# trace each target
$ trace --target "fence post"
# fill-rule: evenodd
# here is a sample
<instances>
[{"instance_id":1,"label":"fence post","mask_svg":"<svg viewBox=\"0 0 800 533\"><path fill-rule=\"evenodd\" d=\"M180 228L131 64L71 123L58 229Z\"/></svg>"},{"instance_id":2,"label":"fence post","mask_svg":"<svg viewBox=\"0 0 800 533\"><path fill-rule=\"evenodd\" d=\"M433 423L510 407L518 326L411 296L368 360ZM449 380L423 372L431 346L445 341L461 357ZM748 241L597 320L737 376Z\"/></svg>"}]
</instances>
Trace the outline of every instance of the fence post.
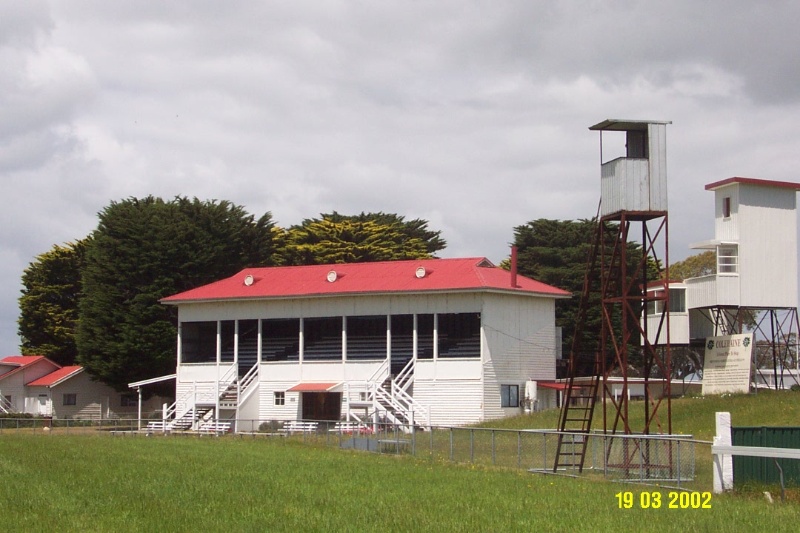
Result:
<instances>
[{"instance_id":1,"label":"fence post","mask_svg":"<svg viewBox=\"0 0 800 533\"><path fill-rule=\"evenodd\" d=\"M713 454L713 492L717 494L733 488L733 461L731 455ZM718 446L732 446L731 427L731 416L729 412L716 412L716 435L713 440L713 445Z\"/></svg>"},{"instance_id":2,"label":"fence post","mask_svg":"<svg viewBox=\"0 0 800 533\"><path fill-rule=\"evenodd\" d=\"M453 461L454 457L454 441L453 428L451 427L449 428L450 434L450 461Z\"/></svg>"}]
</instances>

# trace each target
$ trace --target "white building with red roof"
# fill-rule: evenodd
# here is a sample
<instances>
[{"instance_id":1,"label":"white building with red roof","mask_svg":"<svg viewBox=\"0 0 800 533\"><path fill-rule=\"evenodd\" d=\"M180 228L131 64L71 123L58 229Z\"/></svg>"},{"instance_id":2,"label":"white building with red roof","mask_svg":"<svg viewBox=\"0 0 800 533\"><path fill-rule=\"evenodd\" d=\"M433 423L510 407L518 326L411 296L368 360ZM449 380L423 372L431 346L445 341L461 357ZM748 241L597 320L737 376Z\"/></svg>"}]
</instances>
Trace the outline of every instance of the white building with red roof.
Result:
<instances>
[{"instance_id":1,"label":"white building with red roof","mask_svg":"<svg viewBox=\"0 0 800 533\"><path fill-rule=\"evenodd\" d=\"M8 356L0 360L0 413L9 414L21 413L63 419L103 419L124 417L135 418L138 414L137 398L129 393L121 394L105 384L92 380L81 366L61 366L43 356ZM151 410L158 403L158 399L152 399L145 407Z\"/></svg>"},{"instance_id":2,"label":"white building with red roof","mask_svg":"<svg viewBox=\"0 0 800 533\"><path fill-rule=\"evenodd\" d=\"M517 414L527 380L554 380L556 356L555 300L572 296L567 292L499 268L485 258L461 258L246 269L229 278L162 299L163 304L177 306L179 321L176 402L167 412L172 424L188 419L196 428L202 419L238 420L237 430L250 430L267 420L349 420L362 423L385 420L406 425L460 425Z\"/></svg>"}]
</instances>

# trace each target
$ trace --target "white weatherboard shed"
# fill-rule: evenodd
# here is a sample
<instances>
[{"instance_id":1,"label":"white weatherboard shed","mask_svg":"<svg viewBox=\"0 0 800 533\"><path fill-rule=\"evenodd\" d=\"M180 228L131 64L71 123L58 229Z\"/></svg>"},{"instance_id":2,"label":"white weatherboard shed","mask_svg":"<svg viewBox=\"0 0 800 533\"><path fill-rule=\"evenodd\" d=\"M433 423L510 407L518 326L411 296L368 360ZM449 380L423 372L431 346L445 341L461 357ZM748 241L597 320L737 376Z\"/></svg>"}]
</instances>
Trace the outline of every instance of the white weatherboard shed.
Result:
<instances>
[{"instance_id":1,"label":"white weatherboard shed","mask_svg":"<svg viewBox=\"0 0 800 533\"><path fill-rule=\"evenodd\" d=\"M800 183L734 177L706 185L705 189L714 192L715 198L714 238L690 245L694 249L715 251L716 257L716 270L713 274L669 283L671 332L671 344L701 343L705 338L719 334L715 329L717 321L712 315L715 310L732 321L740 309L762 310L769 309L797 310L797 219L796 198ZM648 331L654 331L657 326L652 308L648 313ZM663 283L650 285L649 290L664 291Z\"/></svg>"},{"instance_id":2,"label":"white weatherboard shed","mask_svg":"<svg viewBox=\"0 0 800 533\"><path fill-rule=\"evenodd\" d=\"M190 417L194 428L205 418L238 419L237 430L251 430L267 420L350 420L364 423L378 419L408 425L461 425L519 413L526 381L555 379L556 338L554 300L571 296L567 292L495 267L485 257L246 269L232 277L164 299L162 303L178 306L179 322L176 402L166 414L173 422Z\"/></svg>"},{"instance_id":3,"label":"white weatherboard shed","mask_svg":"<svg viewBox=\"0 0 800 533\"><path fill-rule=\"evenodd\" d=\"M137 416L137 401L131 394L121 394L105 384L91 379L82 366L62 366L42 356L8 356L0 360L0 413L12 414L21 413L63 419L84 419L133 418ZM160 398L153 398L144 404L148 410L152 410L158 402Z\"/></svg>"}]
</instances>

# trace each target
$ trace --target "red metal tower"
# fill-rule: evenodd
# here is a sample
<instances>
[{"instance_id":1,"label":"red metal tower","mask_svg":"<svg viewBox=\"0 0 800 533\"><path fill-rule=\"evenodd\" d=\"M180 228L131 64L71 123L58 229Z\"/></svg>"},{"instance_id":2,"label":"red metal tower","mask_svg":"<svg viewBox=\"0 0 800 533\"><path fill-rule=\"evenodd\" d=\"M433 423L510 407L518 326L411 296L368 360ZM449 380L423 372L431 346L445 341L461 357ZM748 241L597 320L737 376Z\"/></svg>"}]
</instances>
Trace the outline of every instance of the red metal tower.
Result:
<instances>
[{"instance_id":1,"label":"red metal tower","mask_svg":"<svg viewBox=\"0 0 800 533\"><path fill-rule=\"evenodd\" d=\"M601 401L603 408L603 434L636 434L671 433L669 324L668 315L669 291L647 293L645 289L656 278L658 266L668 267L668 230L665 133L668 122L655 121L607 120L589 128L600 132L601 158L601 202L597 220L597 229L587 266L579 314L569 361L569 378L560 420L560 434L554 469L572 468L582 470L596 402ZM626 439L622 452L614 451L614 466L624 469L658 470L661 478L664 467L670 468L671 459L657 456ZM603 132L619 132L625 135L625 151L623 156L603 162ZM642 311L655 302L662 302L657 332L648 332ZM587 313L592 305L600 305L602 318L599 334L586 331ZM643 402L631 402L632 391L643 398ZM643 416L632 416L632 410L641 405ZM610 460L612 455L610 443L605 453Z\"/></svg>"}]
</instances>

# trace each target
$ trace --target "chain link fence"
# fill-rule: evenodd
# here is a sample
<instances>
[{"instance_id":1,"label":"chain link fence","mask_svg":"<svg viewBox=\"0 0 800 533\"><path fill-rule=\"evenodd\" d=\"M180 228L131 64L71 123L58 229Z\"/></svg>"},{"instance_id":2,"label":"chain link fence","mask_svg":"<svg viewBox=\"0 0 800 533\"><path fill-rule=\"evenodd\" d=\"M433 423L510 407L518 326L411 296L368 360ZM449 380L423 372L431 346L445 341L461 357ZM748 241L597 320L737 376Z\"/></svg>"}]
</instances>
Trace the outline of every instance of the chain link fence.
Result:
<instances>
[{"instance_id":1,"label":"chain link fence","mask_svg":"<svg viewBox=\"0 0 800 533\"><path fill-rule=\"evenodd\" d=\"M370 424L324 421L228 420L223 424L214 424L211 431L172 431L162 426L148 425L148 421L118 419L108 420L71 420L32 418L0 418L0 431L22 431L62 433L84 433L101 431L116 435L231 435L241 438L273 438L320 446L359 450L383 454L409 455L424 459L528 470L532 472L577 475L595 474L618 481L667 484L679 487L695 479L695 449L699 442L688 436L628 435L564 433L563 439L578 443L587 438L583 472L579 472L577 467L560 468L557 472L553 471L559 436L558 431L539 429L504 429L449 427L413 427L382 423ZM236 427L254 430L235 432Z\"/></svg>"}]
</instances>

